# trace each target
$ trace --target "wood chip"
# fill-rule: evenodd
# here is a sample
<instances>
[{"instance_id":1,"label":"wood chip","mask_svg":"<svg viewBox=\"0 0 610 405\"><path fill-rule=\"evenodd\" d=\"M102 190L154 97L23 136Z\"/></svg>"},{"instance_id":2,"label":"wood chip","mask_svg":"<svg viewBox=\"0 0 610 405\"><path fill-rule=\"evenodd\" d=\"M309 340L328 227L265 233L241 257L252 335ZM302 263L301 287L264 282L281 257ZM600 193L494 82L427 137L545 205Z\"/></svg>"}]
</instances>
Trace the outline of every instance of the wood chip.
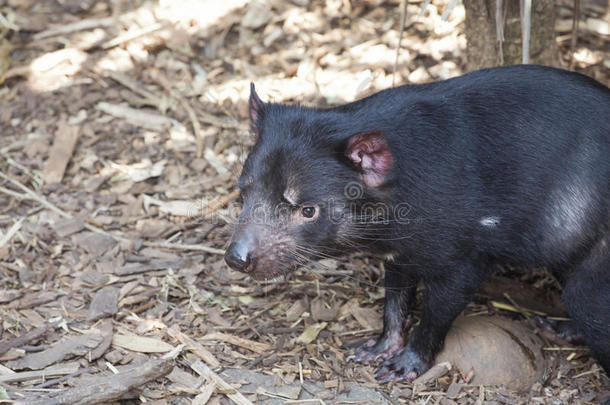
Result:
<instances>
[{"instance_id":1,"label":"wood chip","mask_svg":"<svg viewBox=\"0 0 610 405\"><path fill-rule=\"evenodd\" d=\"M168 268L177 269L184 267L184 259L180 259L178 260L152 260L147 263L129 263L115 271L115 274L122 276L142 273L150 271L168 269Z\"/></svg>"},{"instance_id":2,"label":"wood chip","mask_svg":"<svg viewBox=\"0 0 610 405\"><path fill-rule=\"evenodd\" d=\"M413 381L414 386L416 384L424 385L435 380L440 377L446 374L450 371L452 367L449 362L444 362L436 364L423 374Z\"/></svg>"},{"instance_id":3,"label":"wood chip","mask_svg":"<svg viewBox=\"0 0 610 405\"><path fill-rule=\"evenodd\" d=\"M119 291L116 287L105 287L96 292L96 293L92 300L87 318L88 321L95 321L101 318L111 316L118 312L118 301Z\"/></svg>"},{"instance_id":4,"label":"wood chip","mask_svg":"<svg viewBox=\"0 0 610 405\"><path fill-rule=\"evenodd\" d=\"M191 405L206 405L216 389L216 383L213 381L208 381L201 389L201 393L199 394L192 400Z\"/></svg>"},{"instance_id":5,"label":"wood chip","mask_svg":"<svg viewBox=\"0 0 610 405\"><path fill-rule=\"evenodd\" d=\"M160 353L169 352L175 348L171 345L158 339L133 335L129 335L115 334L113 337L112 344L132 351L146 353Z\"/></svg>"},{"instance_id":6,"label":"wood chip","mask_svg":"<svg viewBox=\"0 0 610 405\"><path fill-rule=\"evenodd\" d=\"M12 289L9 289L5 290L0 290L0 304L5 304L13 301L19 298L22 294L23 293L19 290Z\"/></svg>"},{"instance_id":7,"label":"wood chip","mask_svg":"<svg viewBox=\"0 0 610 405\"><path fill-rule=\"evenodd\" d=\"M80 127L67 124L66 120L61 120L55 133L53 144L49 153L49 157L45 163L42 174L43 181L48 184L58 183L62 180L65 170L72 155L80 132Z\"/></svg>"},{"instance_id":8,"label":"wood chip","mask_svg":"<svg viewBox=\"0 0 610 405\"><path fill-rule=\"evenodd\" d=\"M65 237L81 231L84 229L84 223L82 219L78 218L69 218L71 219L66 219L56 222L53 226L53 228L59 237Z\"/></svg>"},{"instance_id":9,"label":"wood chip","mask_svg":"<svg viewBox=\"0 0 610 405\"><path fill-rule=\"evenodd\" d=\"M42 336L46 333L48 329L48 325L44 325L46 326L36 328L31 330L23 335L9 340L5 342L0 342L0 354L2 354L10 349L20 347Z\"/></svg>"},{"instance_id":10,"label":"wood chip","mask_svg":"<svg viewBox=\"0 0 610 405\"><path fill-rule=\"evenodd\" d=\"M294 302L290 308L286 312L286 317L287 321L292 322L296 320L307 310L309 306L307 299L308 298L304 298Z\"/></svg>"},{"instance_id":11,"label":"wood chip","mask_svg":"<svg viewBox=\"0 0 610 405\"><path fill-rule=\"evenodd\" d=\"M51 346L50 348L40 352L31 353L20 359L8 362L4 365L12 369L26 369L38 370L60 361L76 356L80 356L84 355L101 343L103 339L101 335L96 333L90 333L63 340Z\"/></svg>"},{"instance_id":12,"label":"wood chip","mask_svg":"<svg viewBox=\"0 0 610 405\"><path fill-rule=\"evenodd\" d=\"M333 307L328 307L324 299L320 297L318 297L311 301L310 310L312 317L315 321L333 321L337 317L339 310L339 305L335 304Z\"/></svg>"},{"instance_id":13,"label":"wood chip","mask_svg":"<svg viewBox=\"0 0 610 405\"><path fill-rule=\"evenodd\" d=\"M365 329L380 329L383 325L383 321L381 316L374 308L366 307L356 307L351 310L351 313L361 326Z\"/></svg>"},{"instance_id":14,"label":"wood chip","mask_svg":"<svg viewBox=\"0 0 610 405\"><path fill-rule=\"evenodd\" d=\"M109 236L94 232L83 232L78 234L73 235L72 238L73 242L82 248L89 253L95 256L100 256L108 250L116 245L116 240Z\"/></svg>"},{"instance_id":15,"label":"wood chip","mask_svg":"<svg viewBox=\"0 0 610 405\"><path fill-rule=\"evenodd\" d=\"M43 370L20 372L0 376L0 383L12 383L35 380L41 378L50 378L59 376L72 374L78 370L79 366L79 362L71 362L67 363L64 363L47 368Z\"/></svg>"},{"instance_id":16,"label":"wood chip","mask_svg":"<svg viewBox=\"0 0 610 405\"><path fill-rule=\"evenodd\" d=\"M176 366L171 373L167 375L167 378L174 383L181 385L188 388L192 390L197 390L202 384L204 380L200 377L198 378Z\"/></svg>"},{"instance_id":17,"label":"wood chip","mask_svg":"<svg viewBox=\"0 0 610 405\"><path fill-rule=\"evenodd\" d=\"M94 349L89 353L88 360L91 361L96 360L106 353L112 342L113 334L113 324L111 319L103 319L96 329L101 335L103 339L101 343Z\"/></svg>"},{"instance_id":18,"label":"wood chip","mask_svg":"<svg viewBox=\"0 0 610 405\"><path fill-rule=\"evenodd\" d=\"M169 118L148 110L136 109L122 105L116 104L112 104L105 102L101 102L96 105L97 109L115 117L123 119L127 121L132 125L158 131L162 131L168 129L172 123Z\"/></svg>"},{"instance_id":19,"label":"wood chip","mask_svg":"<svg viewBox=\"0 0 610 405\"><path fill-rule=\"evenodd\" d=\"M143 385L150 381L155 380L168 374L173 368L173 359L156 359L122 372L105 377L98 377L93 383L66 390L50 398L32 400L16 401L15 404L22 405L55 405L62 404L85 405L112 401L120 399L124 394L132 389Z\"/></svg>"}]
</instances>

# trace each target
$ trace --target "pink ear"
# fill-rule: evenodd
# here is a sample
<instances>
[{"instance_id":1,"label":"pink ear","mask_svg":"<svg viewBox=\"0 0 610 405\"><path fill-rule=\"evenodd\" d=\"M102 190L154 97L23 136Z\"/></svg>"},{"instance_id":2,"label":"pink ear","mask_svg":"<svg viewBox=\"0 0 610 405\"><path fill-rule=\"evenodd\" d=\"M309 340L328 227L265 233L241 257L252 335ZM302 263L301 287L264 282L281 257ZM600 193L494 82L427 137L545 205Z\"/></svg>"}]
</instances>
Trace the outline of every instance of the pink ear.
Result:
<instances>
[{"instance_id":1,"label":"pink ear","mask_svg":"<svg viewBox=\"0 0 610 405\"><path fill-rule=\"evenodd\" d=\"M259 132L258 127L263 111L264 104L257 94L255 90L254 83L251 83L250 86L249 111L250 119L250 123L252 131L258 136Z\"/></svg>"},{"instance_id":2,"label":"pink ear","mask_svg":"<svg viewBox=\"0 0 610 405\"><path fill-rule=\"evenodd\" d=\"M345 154L355 165L361 168L362 172L362 180L367 186L376 187L382 184L393 163L393 158L385 138L381 132L370 132L353 135L349 138Z\"/></svg>"}]
</instances>

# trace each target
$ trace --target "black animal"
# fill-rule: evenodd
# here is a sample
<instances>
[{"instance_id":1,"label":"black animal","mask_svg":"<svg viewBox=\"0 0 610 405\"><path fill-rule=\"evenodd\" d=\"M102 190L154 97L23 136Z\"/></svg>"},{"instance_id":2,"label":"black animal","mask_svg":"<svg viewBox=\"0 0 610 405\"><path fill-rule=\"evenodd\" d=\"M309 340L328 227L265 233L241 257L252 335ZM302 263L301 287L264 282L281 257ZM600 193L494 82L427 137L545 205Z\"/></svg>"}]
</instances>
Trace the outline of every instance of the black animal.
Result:
<instances>
[{"instance_id":1,"label":"black animal","mask_svg":"<svg viewBox=\"0 0 610 405\"><path fill-rule=\"evenodd\" d=\"M249 273L255 278L270 278L287 273L307 260L358 251L386 256L384 329L380 337L359 349L355 357L361 361L384 360L377 373L379 379L399 378L411 380L428 369L442 346L448 329L497 262L548 267L563 284L563 300L578 329L606 371L610 373L610 90L596 81L576 73L545 67L527 65L487 69L437 83L397 87L337 108L319 109L262 102L251 87L250 106L251 125L257 140L244 165L239 182L244 205L225 259L232 268ZM421 320L406 340L418 282L425 287Z\"/></svg>"}]
</instances>

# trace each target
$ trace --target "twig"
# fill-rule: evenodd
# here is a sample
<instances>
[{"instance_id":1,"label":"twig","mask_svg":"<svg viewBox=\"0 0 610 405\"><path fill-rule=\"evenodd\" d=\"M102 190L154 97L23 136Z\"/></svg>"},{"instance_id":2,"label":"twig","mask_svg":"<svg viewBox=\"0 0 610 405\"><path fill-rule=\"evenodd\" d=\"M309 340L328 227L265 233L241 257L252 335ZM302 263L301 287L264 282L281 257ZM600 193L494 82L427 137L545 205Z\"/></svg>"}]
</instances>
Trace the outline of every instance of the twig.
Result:
<instances>
[{"instance_id":1,"label":"twig","mask_svg":"<svg viewBox=\"0 0 610 405\"><path fill-rule=\"evenodd\" d=\"M55 212L61 216L68 219L73 219L74 217L66 212L62 210L46 200L44 197L40 196L36 193L18 181L0 172L0 177L8 181L26 193L29 198L36 201L48 209ZM129 242L130 240L117 235L112 234L90 224L84 222L84 227L90 231L102 234L111 237L116 240L120 242Z\"/></svg>"},{"instance_id":2,"label":"twig","mask_svg":"<svg viewBox=\"0 0 610 405\"><path fill-rule=\"evenodd\" d=\"M529 64L530 47L531 27L531 0L521 0L521 13L522 35L522 39L523 43L522 48L522 64Z\"/></svg>"},{"instance_id":3,"label":"twig","mask_svg":"<svg viewBox=\"0 0 610 405\"><path fill-rule=\"evenodd\" d=\"M0 192L1 192L10 196L14 198L19 200L30 199L29 197L24 195L0 186Z\"/></svg>"},{"instance_id":4,"label":"twig","mask_svg":"<svg viewBox=\"0 0 610 405\"><path fill-rule=\"evenodd\" d=\"M160 23L156 23L156 24L138 29L129 31L116 37L113 39L108 41L102 45L102 49L108 49L140 37L154 32L164 28L164 24Z\"/></svg>"},{"instance_id":5,"label":"twig","mask_svg":"<svg viewBox=\"0 0 610 405\"><path fill-rule=\"evenodd\" d=\"M36 339L46 333L49 325L44 325L44 326L33 329L26 333L20 336L14 338L10 340L0 343L0 354L4 353L12 348L19 347Z\"/></svg>"},{"instance_id":6,"label":"twig","mask_svg":"<svg viewBox=\"0 0 610 405\"><path fill-rule=\"evenodd\" d=\"M443 21L447 21L453 9L456 5L457 4L457 0L451 0L443 12L441 16L441 20Z\"/></svg>"},{"instance_id":7,"label":"twig","mask_svg":"<svg viewBox=\"0 0 610 405\"><path fill-rule=\"evenodd\" d=\"M114 23L114 19L110 17L103 18L83 19L70 24L53 27L49 29L38 33L33 36L34 41L50 37L91 29L99 27L111 27Z\"/></svg>"},{"instance_id":8,"label":"twig","mask_svg":"<svg viewBox=\"0 0 610 405\"><path fill-rule=\"evenodd\" d=\"M55 367L55 366L50 369L37 370L35 371L18 372L11 374L0 376L0 383L11 383L35 380L39 378L46 378L65 375L75 372L75 367L72 365L62 365Z\"/></svg>"},{"instance_id":9,"label":"twig","mask_svg":"<svg viewBox=\"0 0 610 405\"><path fill-rule=\"evenodd\" d=\"M499 62L500 66L504 64L503 50L504 34L503 30L504 26L503 9L503 0L496 0L495 20L496 30L496 37L498 48Z\"/></svg>"},{"instance_id":10,"label":"twig","mask_svg":"<svg viewBox=\"0 0 610 405\"><path fill-rule=\"evenodd\" d=\"M10 21L1 13L0 14L0 24L8 29L15 31L19 31L20 30L19 26Z\"/></svg>"},{"instance_id":11,"label":"twig","mask_svg":"<svg viewBox=\"0 0 610 405\"><path fill-rule=\"evenodd\" d=\"M87 368L83 369L80 369L75 372L56 379L49 380L41 384L34 387L33 388L35 389L39 389L46 388L67 380L81 375L87 373L91 372L94 368Z\"/></svg>"},{"instance_id":12,"label":"twig","mask_svg":"<svg viewBox=\"0 0 610 405\"><path fill-rule=\"evenodd\" d=\"M591 374L593 374L601 371L602 370L598 367L596 366L592 366L594 367L590 370L576 375L571 378L574 379Z\"/></svg>"},{"instance_id":13,"label":"twig","mask_svg":"<svg viewBox=\"0 0 610 405\"><path fill-rule=\"evenodd\" d=\"M221 378L218 374L214 373L211 369L200 360L197 360L191 364L191 368L201 376L209 380L211 380L223 391L225 395L235 403L239 405L253 405L253 403L246 398L238 391L232 386Z\"/></svg>"},{"instance_id":14,"label":"twig","mask_svg":"<svg viewBox=\"0 0 610 405\"><path fill-rule=\"evenodd\" d=\"M179 102L187 113L192 124L194 133L197 140L197 157L201 157L203 152L204 144L204 135L200 124L197 118L197 115L194 110L186 99L176 91L173 88L168 78L158 69L154 68L150 68L149 70L151 77L157 81L169 94Z\"/></svg>"},{"instance_id":15,"label":"twig","mask_svg":"<svg viewBox=\"0 0 610 405\"><path fill-rule=\"evenodd\" d=\"M400 26L399 37L396 52L395 60L393 68L392 83L393 88L395 84L395 79L397 68L399 57L401 47L401 43L404 32L404 28L406 20L407 10L407 6L408 0L402 0L401 17L400 22Z\"/></svg>"},{"instance_id":16,"label":"twig","mask_svg":"<svg viewBox=\"0 0 610 405\"><path fill-rule=\"evenodd\" d=\"M419 18L423 17L427 8L430 4L433 1L431 0L425 0L425 1L420 10L420 14L419 12L418 17Z\"/></svg>"},{"instance_id":17,"label":"twig","mask_svg":"<svg viewBox=\"0 0 610 405\"><path fill-rule=\"evenodd\" d=\"M530 319L530 314L519 305L508 293L504 293L503 295L526 319Z\"/></svg>"},{"instance_id":18,"label":"twig","mask_svg":"<svg viewBox=\"0 0 610 405\"><path fill-rule=\"evenodd\" d=\"M221 249L213 248L207 246L201 245L182 244L178 243L158 242L149 242L145 241L142 245L149 247L164 248L178 250L182 250L201 251L213 254L224 255L225 251Z\"/></svg>"},{"instance_id":19,"label":"twig","mask_svg":"<svg viewBox=\"0 0 610 405\"><path fill-rule=\"evenodd\" d=\"M220 362L216 358L215 356L199 343L192 339L188 336L180 331L176 324L175 325L167 329L167 333L172 337L178 340L185 345L188 350L191 351L200 358L212 368L216 368L220 366Z\"/></svg>"},{"instance_id":20,"label":"twig","mask_svg":"<svg viewBox=\"0 0 610 405\"><path fill-rule=\"evenodd\" d=\"M26 167L19 163L13 159L8 155L8 151L0 150L0 154L3 155L7 163L25 173L34 179L38 184L42 183L40 176L37 176L33 173Z\"/></svg>"},{"instance_id":21,"label":"twig","mask_svg":"<svg viewBox=\"0 0 610 405\"><path fill-rule=\"evenodd\" d=\"M212 202L201 210L199 210L198 215L202 215L203 219L208 219L216 212L223 207L230 201L237 198L241 192L239 190L235 190L235 191L223 196L217 200Z\"/></svg>"},{"instance_id":22,"label":"twig","mask_svg":"<svg viewBox=\"0 0 610 405\"><path fill-rule=\"evenodd\" d=\"M579 25L581 9L581 4L580 0L574 0L574 6L572 26L571 44L570 55L570 62L569 69L573 71L576 62L575 55L576 48L578 40L579 32Z\"/></svg>"},{"instance_id":23,"label":"twig","mask_svg":"<svg viewBox=\"0 0 610 405\"><path fill-rule=\"evenodd\" d=\"M0 248L1 248L9 242L12 238L19 230L21 227L25 218L23 217L22 217L11 226L11 227L4 236L0 237Z\"/></svg>"},{"instance_id":24,"label":"twig","mask_svg":"<svg viewBox=\"0 0 610 405\"><path fill-rule=\"evenodd\" d=\"M144 97L147 104L151 104L156 108L164 115L168 107L166 104L159 95L142 87L138 82L130 77L126 74L122 72L114 71L110 70L106 70L104 73L117 82L135 93L140 95Z\"/></svg>"},{"instance_id":25,"label":"twig","mask_svg":"<svg viewBox=\"0 0 610 405\"><path fill-rule=\"evenodd\" d=\"M198 339L204 341L216 341L225 342L237 346L241 347L259 354L267 352L271 349L270 345L266 343L258 342L232 335L227 334L220 332L213 332L208 334Z\"/></svg>"}]
</instances>

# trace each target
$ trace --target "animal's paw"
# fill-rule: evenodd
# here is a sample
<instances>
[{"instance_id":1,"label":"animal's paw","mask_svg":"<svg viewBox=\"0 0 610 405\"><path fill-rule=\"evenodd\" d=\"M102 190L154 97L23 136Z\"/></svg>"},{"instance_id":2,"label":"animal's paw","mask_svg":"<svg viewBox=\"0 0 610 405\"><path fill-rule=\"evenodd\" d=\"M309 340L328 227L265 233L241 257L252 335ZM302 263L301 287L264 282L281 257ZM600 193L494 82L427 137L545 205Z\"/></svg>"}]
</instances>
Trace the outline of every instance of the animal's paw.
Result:
<instances>
[{"instance_id":1,"label":"animal's paw","mask_svg":"<svg viewBox=\"0 0 610 405\"><path fill-rule=\"evenodd\" d=\"M419 376L429 369L430 364L422 359L421 356L414 352L411 348L407 346L398 352L391 358L383 362L375 375L377 379L381 381L402 380L409 382L413 381Z\"/></svg>"},{"instance_id":2,"label":"animal's paw","mask_svg":"<svg viewBox=\"0 0 610 405\"><path fill-rule=\"evenodd\" d=\"M401 349L404 345L402 337L398 334L392 334L394 335L383 336L377 339L371 339L358 348L355 353L351 358L356 361L366 365L389 359L395 353Z\"/></svg>"},{"instance_id":3,"label":"animal's paw","mask_svg":"<svg viewBox=\"0 0 610 405\"><path fill-rule=\"evenodd\" d=\"M562 321L552 320L546 317L538 316L534 316L532 319L537 326L543 330L551 333L555 335L559 338L571 344L583 344L584 340L573 321Z\"/></svg>"}]
</instances>

